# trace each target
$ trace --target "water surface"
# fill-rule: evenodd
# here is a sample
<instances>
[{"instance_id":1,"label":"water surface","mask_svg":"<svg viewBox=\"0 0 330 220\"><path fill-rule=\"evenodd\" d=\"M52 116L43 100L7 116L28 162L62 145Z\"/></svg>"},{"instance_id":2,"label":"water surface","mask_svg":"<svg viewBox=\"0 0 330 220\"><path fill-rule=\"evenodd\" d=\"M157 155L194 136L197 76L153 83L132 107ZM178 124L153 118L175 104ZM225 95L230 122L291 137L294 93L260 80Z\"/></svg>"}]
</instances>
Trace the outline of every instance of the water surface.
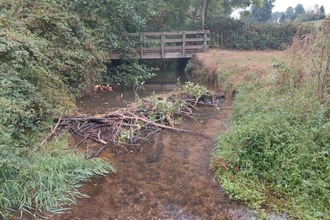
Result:
<instances>
[{"instance_id":1,"label":"water surface","mask_svg":"<svg viewBox=\"0 0 330 220\"><path fill-rule=\"evenodd\" d=\"M165 131L160 132L156 146L154 143L156 139L152 138L136 151L116 153L110 148L103 151L100 157L110 159L117 169L117 174L110 174L105 177L94 178L81 187L80 191L90 196L90 198L78 199L77 205L71 206L69 211L65 215L54 216L50 219L164 219L251 219L251 215L244 206L228 198L223 192L218 182L214 180L214 175L209 164L211 153L218 135L223 132L230 123L231 113L230 109L217 110L213 108L204 108L196 112L195 120L189 119L183 119L178 127L206 135L212 138L205 138L205 136L188 133ZM124 107L136 98L133 90L120 91L114 93L102 92L95 97L80 100L78 104L80 112L88 114L102 114L119 107ZM138 96L144 96L154 92L149 90L141 92ZM117 100L117 94L123 94L123 100ZM155 160L148 160L150 155L154 156Z\"/></svg>"}]
</instances>

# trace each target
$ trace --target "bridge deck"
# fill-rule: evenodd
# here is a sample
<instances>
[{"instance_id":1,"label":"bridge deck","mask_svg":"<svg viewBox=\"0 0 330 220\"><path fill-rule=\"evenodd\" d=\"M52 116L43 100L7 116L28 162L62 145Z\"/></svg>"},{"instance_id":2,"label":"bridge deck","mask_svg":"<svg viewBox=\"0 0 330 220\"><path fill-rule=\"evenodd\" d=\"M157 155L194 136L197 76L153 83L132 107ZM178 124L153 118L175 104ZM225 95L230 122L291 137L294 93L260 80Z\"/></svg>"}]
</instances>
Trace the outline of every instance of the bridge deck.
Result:
<instances>
[{"instance_id":1,"label":"bridge deck","mask_svg":"<svg viewBox=\"0 0 330 220\"><path fill-rule=\"evenodd\" d=\"M140 58L141 59L148 59L171 58L190 58L194 53L199 52L203 52L207 51L208 47L208 42L210 39L207 35L211 32L208 30L204 30L200 31L189 31L167 32L160 32L138 33L131 33L127 36L133 39L131 40L134 41L137 47L136 51ZM112 59L120 59L120 53L117 51L113 51L110 57Z\"/></svg>"}]
</instances>

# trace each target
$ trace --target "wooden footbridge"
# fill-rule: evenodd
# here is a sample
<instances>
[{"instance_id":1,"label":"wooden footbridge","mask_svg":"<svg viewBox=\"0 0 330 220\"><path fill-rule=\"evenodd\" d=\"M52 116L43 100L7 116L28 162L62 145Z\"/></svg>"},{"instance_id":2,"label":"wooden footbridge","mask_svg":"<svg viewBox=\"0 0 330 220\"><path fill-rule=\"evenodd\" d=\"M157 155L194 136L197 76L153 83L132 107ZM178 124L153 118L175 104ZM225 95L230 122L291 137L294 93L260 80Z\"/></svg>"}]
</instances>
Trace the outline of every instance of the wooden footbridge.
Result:
<instances>
[{"instance_id":1,"label":"wooden footbridge","mask_svg":"<svg viewBox=\"0 0 330 220\"><path fill-rule=\"evenodd\" d=\"M210 40L209 36L210 30L202 30L200 31L188 31L166 32L133 33L127 34L127 35L133 42L136 45L135 50L138 55L140 59L151 59L174 58L191 58L195 52L206 52L208 49L208 41ZM110 59L120 59L121 55L118 51L112 51Z\"/></svg>"}]
</instances>

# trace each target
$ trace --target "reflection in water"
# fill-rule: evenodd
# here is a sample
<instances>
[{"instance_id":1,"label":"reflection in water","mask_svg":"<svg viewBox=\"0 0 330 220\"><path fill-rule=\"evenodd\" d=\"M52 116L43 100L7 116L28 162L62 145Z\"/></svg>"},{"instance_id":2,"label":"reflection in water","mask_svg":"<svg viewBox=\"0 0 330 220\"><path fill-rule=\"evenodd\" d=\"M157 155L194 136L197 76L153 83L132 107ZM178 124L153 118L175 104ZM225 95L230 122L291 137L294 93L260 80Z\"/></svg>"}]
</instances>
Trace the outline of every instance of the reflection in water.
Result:
<instances>
[{"instance_id":1,"label":"reflection in water","mask_svg":"<svg viewBox=\"0 0 330 220\"><path fill-rule=\"evenodd\" d=\"M92 198L78 200L77 206L72 206L68 213L60 216L54 216L50 219L252 219L245 207L227 198L223 193L218 182L213 180L214 175L209 168L210 155L215 143L216 138L220 133L225 131L225 125L230 123L231 111L227 110L218 111L211 108L206 108L199 112L196 120L183 119L178 127L208 135L211 139L186 133L177 133L163 130L159 135L157 148L153 149L153 140L141 147L141 151L135 152L128 152L116 154L105 149L99 157L111 158L117 169L117 174L112 174L102 178L95 178L82 186L80 190ZM82 99L78 104L81 112L89 114L104 113L115 108L127 106L128 102L135 99L134 92L130 90L122 91L124 100L116 100L116 93L99 93L97 98ZM145 96L157 90L143 91L138 95ZM148 161L150 154L157 154L156 160Z\"/></svg>"},{"instance_id":2,"label":"reflection in water","mask_svg":"<svg viewBox=\"0 0 330 220\"><path fill-rule=\"evenodd\" d=\"M149 80L144 84L142 88L136 89L132 87L128 86L113 86L113 92L106 91L102 92L99 91L93 96L84 97L77 101L78 110L85 114L104 114L111 111L121 108L125 108L130 103L134 102L139 97L145 97L154 93L165 93L171 91L173 91L176 86L177 82L184 83L188 80L184 72L173 72L171 73L158 73L157 76Z\"/></svg>"}]
</instances>

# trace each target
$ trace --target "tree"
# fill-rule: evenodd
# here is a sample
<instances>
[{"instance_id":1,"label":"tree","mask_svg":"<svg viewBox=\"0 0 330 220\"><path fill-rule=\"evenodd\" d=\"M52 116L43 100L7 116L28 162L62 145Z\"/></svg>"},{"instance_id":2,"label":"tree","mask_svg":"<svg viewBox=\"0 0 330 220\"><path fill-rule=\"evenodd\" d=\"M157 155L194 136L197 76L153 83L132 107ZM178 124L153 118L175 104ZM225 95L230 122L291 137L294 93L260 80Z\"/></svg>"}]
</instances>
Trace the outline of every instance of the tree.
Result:
<instances>
[{"instance_id":1,"label":"tree","mask_svg":"<svg viewBox=\"0 0 330 220\"><path fill-rule=\"evenodd\" d=\"M277 10L277 12L273 12L271 16L271 22L277 22L281 19L279 18L281 17L283 13L282 12L278 12Z\"/></svg>"},{"instance_id":2,"label":"tree","mask_svg":"<svg viewBox=\"0 0 330 220\"><path fill-rule=\"evenodd\" d=\"M252 22L266 22L270 20L272 13L272 9L274 6L272 2L273 1L265 1L262 7L253 6L250 18L251 23Z\"/></svg>"},{"instance_id":3,"label":"tree","mask_svg":"<svg viewBox=\"0 0 330 220\"><path fill-rule=\"evenodd\" d=\"M202 15L202 28L204 31L205 20L206 10L207 6L206 8L207 4L207 0L203 0Z\"/></svg>"},{"instance_id":4,"label":"tree","mask_svg":"<svg viewBox=\"0 0 330 220\"><path fill-rule=\"evenodd\" d=\"M319 10L320 15L319 18L321 20L327 17L326 16L326 15L324 6L322 5Z\"/></svg>"},{"instance_id":5,"label":"tree","mask_svg":"<svg viewBox=\"0 0 330 220\"><path fill-rule=\"evenodd\" d=\"M248 7L252 5L258 7L262 7L264 0L235 0L231 1L225 0L180 0L182 1L174 0L145 0L145 2L152 2L155 6L153 9L157 11L157 15L152 19L148 21L148 31L167 31L189 29L203 28L208 19L212 17L228 16L232 13L233 9L240 8L244 8ZM268 2L273 2L276 0L268 0Z\"/></svg>"},{"instance_id":6,"label":"tree","mask_svg":"<svg viewBox=\"0 0 330 220\"><path fill-rule=\"evenodd\" d=\"M297 5L294 9L294 13L298 15L299 14L305 14L306 12L302 4L297 4Z\"/></svg>"},{"instance_id":7,"label":"tree","mask_svg":"<svg viewBox=\"0 0 330 220\"><path fill-rule=\"evenodd\" d=\"M284 22L286 19L286 17L284 13L283 12L280 18L280 23Z\"/></svg>"},{"instance_id":8,"label":"tree","mask_svg":"<svg viewBox=\"0 0 330 220\"><path fill-rule=\"evenodd\" d=\"M286 13L286 18L290 20L294 20L296 16L294 10L295 9L291 6L289 6L286 10L285 15Z\"/></svg>"}]
</instances>

